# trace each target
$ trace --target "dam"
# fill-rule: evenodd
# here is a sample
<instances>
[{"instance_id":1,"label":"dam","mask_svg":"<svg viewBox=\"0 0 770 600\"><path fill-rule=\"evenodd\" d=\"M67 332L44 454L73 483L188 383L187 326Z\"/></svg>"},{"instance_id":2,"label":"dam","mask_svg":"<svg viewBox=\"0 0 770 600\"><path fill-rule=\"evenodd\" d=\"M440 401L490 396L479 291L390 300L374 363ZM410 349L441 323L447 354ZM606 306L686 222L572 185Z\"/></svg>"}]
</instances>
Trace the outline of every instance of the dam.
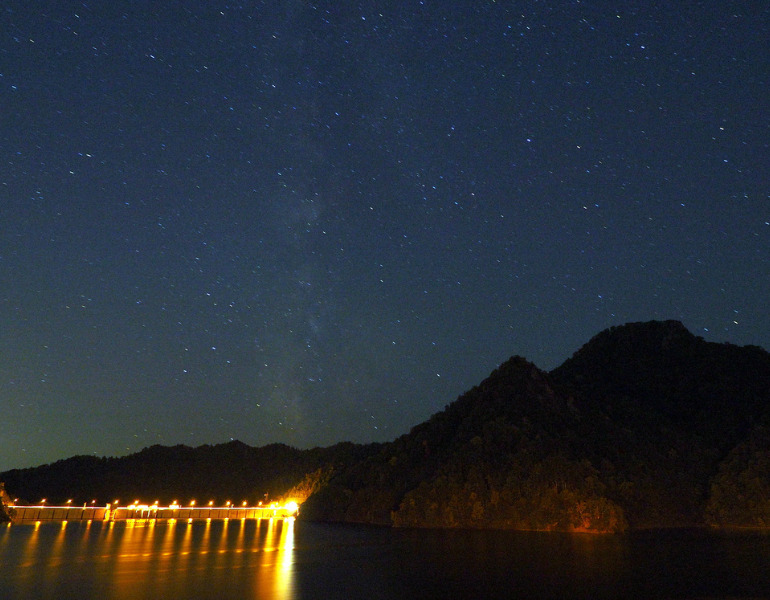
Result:
<instances>
[{"instance_id":1,"label":"dam","mask_svg":"<svg viewBox=\"0 0 770 600\"><path fill-rule=\"evenodd\" d=\"M282 505L275 503L254 506L225 504L225 506L215 506L211 505L197 506L192 502L188 507L173 503L167 506L141 504L94 506L89 505L77 506L66 505L62 506L53 506L42 504L34 506L22 505L7 505L13 523L35 522L96 521L156 520L209 520L291 518L298 514L298 505L294 502L288 502Z\"/></svg>"}]
</instances>

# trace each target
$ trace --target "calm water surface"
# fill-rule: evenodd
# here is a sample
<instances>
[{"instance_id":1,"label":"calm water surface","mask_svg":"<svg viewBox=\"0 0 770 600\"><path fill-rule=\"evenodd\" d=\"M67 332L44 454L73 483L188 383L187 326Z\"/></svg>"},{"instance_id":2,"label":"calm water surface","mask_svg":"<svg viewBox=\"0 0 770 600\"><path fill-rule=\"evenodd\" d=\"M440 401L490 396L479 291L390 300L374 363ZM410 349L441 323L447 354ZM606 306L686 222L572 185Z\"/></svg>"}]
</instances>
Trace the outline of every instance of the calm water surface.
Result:
<instances>
[{"instance_id":1,"label":"calm water surface","mask_svg":"<svg viewBox=\"0 0 770 600\"><path fill-rule=\"evenodd\" d=\"M40 598L89 600L184 599L285 599L518 598L600 599L619 598L770 598L770 537L766 534L717 534L701 531L652 532L621 536L598 536L487 531L392 530L359 526L338 526L275 520L260 521L75 523L53 523L0 526L0 598L7 600Z\"/></svg>"}]
</instances>

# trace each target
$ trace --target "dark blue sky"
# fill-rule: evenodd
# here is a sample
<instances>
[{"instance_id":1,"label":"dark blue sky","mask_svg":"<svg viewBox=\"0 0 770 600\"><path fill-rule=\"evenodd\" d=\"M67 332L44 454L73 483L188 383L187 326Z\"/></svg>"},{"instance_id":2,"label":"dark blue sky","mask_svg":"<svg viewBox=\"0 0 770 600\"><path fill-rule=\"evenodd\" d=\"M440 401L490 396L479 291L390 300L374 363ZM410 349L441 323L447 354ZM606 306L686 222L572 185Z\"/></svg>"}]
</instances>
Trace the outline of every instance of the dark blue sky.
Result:
<instances>
[{"instance_id":1,"label":"dark blue sky","mask_svg":"<svg viewBox=\"0 0 770 600\"><path fill-rule=\"evenodd\" d=\"M0 445L0 470L35 465L77 454L122 455L152 444L215 444L235 438L256 446L278 441L301 447L393 439L452 401L512 354L521 354L545 369L553 369L602 328L630 321L677 318L704 339L770 347L770 89L770 10L764 2L574 2L404 1L380 2L61 1L9 0L0 13L0 406L4 422Z\"/></svg>"}]
</instances>

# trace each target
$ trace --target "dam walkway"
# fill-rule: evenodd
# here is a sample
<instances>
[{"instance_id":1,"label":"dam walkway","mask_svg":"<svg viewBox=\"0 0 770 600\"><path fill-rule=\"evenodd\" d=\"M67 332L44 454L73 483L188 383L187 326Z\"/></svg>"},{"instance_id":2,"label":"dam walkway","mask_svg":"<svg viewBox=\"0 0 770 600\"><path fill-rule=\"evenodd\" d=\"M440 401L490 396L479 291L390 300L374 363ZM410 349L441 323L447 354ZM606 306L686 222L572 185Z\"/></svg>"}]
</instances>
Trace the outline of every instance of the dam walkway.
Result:
<instances>
[{"instance_id":1,"label":"dam walkway","mask_svg":"<svg viewBox=\"0 0 770 600\"><path fill-rule=\"evenodd\" d=\"M13 522L78 521L115 521L138 520L206 520L290 518L296 516L298 509L297 503L290 502L284 505L272 504L268 506L236 506L230 505L217 507L211 506L182 506L174 504L167 506L134 504L125 506L51 506L47 505L27 506L9 505Z\"/></svg>"}]
</instances>

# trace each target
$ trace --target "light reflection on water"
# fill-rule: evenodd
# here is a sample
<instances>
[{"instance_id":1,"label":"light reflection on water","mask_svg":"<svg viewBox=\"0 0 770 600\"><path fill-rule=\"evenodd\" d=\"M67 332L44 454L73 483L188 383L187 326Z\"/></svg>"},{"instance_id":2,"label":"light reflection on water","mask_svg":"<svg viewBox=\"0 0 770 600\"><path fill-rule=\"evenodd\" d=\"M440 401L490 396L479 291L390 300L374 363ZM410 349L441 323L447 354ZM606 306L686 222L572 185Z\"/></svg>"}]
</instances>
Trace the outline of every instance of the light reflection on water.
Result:
<instances>
[{"instance_id":1,"label":"light reflection on water","mask_svg":"<svg viewBox=\"0 0 770 600\"><path fill-rule=\"evenodd\" d=\"M276 520L234 521L80 523L0 526L0 600L40 598L90 600L188 599L325 600L360 598L387 600L413 598L606 600L620 598L770 598L770 534L729 535L703 531L641 532L624 536L601 536L492 531L399 530Z\"/></svg>"},{"instance_id":2,"label":"light reflection on water","mask_svg":"<svg viewBox=\"0 0 770 600\"><path fill-rule=\"evenodd\" d=\"M133 521L102 523L49 523L12 526L15 531L24 529L27 536L20 555L10 556L4 540L12 534L11 527L5 526L0 531L0 566L13 569L12 592L7 589L0 593L3 598L75 598L94 597L130 600L141 598L170 598L209 597L210 593L239 586L252 591L246 596L287 600L292 597L293 532L295 520L265 519L222 521ZM200 583L191 594L191 580ZM103 590L88 590L91 585Z\"/></svg>"}]
</instances>

